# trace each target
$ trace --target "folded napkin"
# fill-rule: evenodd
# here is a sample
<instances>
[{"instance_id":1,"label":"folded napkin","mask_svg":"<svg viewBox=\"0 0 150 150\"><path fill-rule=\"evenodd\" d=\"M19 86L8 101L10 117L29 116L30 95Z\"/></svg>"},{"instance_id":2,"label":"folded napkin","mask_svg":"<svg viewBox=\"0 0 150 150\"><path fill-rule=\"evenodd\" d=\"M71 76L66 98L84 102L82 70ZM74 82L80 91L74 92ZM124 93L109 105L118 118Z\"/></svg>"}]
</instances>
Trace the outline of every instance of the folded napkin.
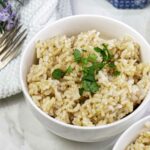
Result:
<instances>
[{"instance_id":1,"label":"folded napkin","mask_svg":"<svg viewBox=\"0 0 150 150\"><path fill-rule=\"evenodd\" d=\"M24 6L20 9L21 18L20 19L21 22L28 31L28 35L26 41L25 41L23 46L22 49L23 50L25 46L36 33L47 24L52 22L60 18L67 16L72 15L70 0L28 0ZM12 95L14 95L20 92L21 92L21 87L19 79L19 68L21 55L19 56L8 64L4 69L0 71L0 99L3 98L8 97Z\"/></svg>"}]
</instances>

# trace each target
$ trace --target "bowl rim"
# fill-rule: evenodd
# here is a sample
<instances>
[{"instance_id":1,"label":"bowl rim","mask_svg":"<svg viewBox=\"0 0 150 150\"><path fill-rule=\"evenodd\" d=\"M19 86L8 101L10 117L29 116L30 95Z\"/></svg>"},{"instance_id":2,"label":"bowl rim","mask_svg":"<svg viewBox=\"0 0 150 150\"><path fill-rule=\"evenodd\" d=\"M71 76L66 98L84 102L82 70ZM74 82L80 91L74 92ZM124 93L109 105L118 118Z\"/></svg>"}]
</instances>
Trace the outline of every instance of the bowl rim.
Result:
<instances>
[{"instance_id":1,"label":"bowl rim","mask_svg":"<svg viewBox=\"0 0 150 150\"><path fill-rule=\"evenodd\" d=\"M126 135L130 134L130 132L133 128L137 127L141 124L145 125L143 124L146 123L147 120L150 120L150 115L149 115L145 117L136 122L129 127L119 138L115 144L112 150L116 150L117 147L121 144L123 143L121 142L125 137ZM139 134L140 131L135 132L137 133L138 132Z\"/></svg>"},{"instance_id":2,"label":"bowl rim","mask_svg":"<svg viewBox=\"0 0 150 150\"><path fill-rule=\"evenodd\" d=\"M80 126L68 124L59 120L56 119L50 116L40 109L34 102L29 94L27 88L26 90L25 84L23 80L23 72L25 57L31 44L36 40L43 31L48 29L49 28L50 28L56 24L60 24L68 20L80 18L91 18L104 19L120 25L123 26L134 33L143 41L144 45L147 45L150 49L150 46L143 36L133 28L126 24L121 21L117 20L116 19L100 15L75 15L73 16L66 17L49 24L48 24L42 29L37 33L34 36L27 45L24 49L23 53L22 54L20 66L20 73L19 73L21 84L22 89L25 96L27 100L37 112L45 118L59 125L70 128L74 129L87 130L105 129L119 125L125 122L130 119L142 110L143 108L149 100L150 94L150 90L147 94L143 101L138 107L137 109L136 109L131 113L125 117L121 119L116 121L109 124L96 126Z\"/></svg>"}]
</instances>

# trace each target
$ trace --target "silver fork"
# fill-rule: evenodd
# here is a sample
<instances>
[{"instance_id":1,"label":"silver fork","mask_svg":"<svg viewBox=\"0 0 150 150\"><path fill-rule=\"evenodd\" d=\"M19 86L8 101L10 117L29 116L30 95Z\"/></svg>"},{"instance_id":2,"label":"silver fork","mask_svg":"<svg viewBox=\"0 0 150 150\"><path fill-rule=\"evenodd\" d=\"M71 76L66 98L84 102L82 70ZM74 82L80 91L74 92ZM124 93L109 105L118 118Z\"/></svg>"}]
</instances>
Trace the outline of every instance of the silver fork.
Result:
<instances>
[{"instance_id":1,"label":"silver fork","mask_svg":"<svg viewBox=\"0 0 150 150\"><path fill-rule=\"evenodd\" d=\"M4 68L8 63L18 55L20 51L20 47L25 39L27 35L26 33L26 29L22 30L22 26L20 25L19 25L11 31L9 32L3 33L5 34L0 37L0 70Z\"/></svg>"}]
</instances>

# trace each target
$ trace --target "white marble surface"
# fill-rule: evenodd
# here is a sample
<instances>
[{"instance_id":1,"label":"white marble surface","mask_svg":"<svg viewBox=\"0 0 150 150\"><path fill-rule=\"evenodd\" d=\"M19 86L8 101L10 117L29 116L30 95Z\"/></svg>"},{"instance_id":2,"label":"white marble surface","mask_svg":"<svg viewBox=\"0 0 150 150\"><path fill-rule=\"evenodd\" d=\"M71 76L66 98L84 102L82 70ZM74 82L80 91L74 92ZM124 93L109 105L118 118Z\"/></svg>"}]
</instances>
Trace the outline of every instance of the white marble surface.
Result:
<instances>
[{"instance_id":1,"label":"white marble surface","mask_svg":"<svg viewBox=\"0 0 150 150\"><path fill-rule=\"evenodd\" d=\"M28 108L21 93L18 95L14 96L0 101L0 150L100 150L104 150L103 143L98 142L96 143L79 143L66 140L56 136L44 129L44 128L36 119L32 114ZM150 31L149 27L150 21L150 5L148 8L141 10L118 10L114 8L108 3L104 0L72 0L74 14L100 14L113 17L123 21L127 23L132 26L145 36L150 43ZM150 114L148 111L147 114ZM112 148L107 148L110 149Z\"/></svg>"}]
</instances>

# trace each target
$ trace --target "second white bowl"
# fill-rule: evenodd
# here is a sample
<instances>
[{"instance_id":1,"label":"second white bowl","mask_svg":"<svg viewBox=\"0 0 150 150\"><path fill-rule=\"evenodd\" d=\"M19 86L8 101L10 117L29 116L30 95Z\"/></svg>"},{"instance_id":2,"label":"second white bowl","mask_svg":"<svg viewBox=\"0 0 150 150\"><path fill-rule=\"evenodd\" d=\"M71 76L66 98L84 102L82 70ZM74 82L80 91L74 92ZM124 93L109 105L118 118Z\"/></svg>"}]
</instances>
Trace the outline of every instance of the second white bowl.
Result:
<instances>
[{"instance_id":1,"label":"second white bowl","mask_svg":"<svg viewBox=\"0 0 150 150\"><path fill-rule=\"evenodd\" d=\"M140 120L134 124L130 127L124 132L116 143L113 149L114 150L125 150L125 149L128 145L134 141L144 127L144 125L146 122L150 122L150 116L148 116Z\"/></svg>"}]
</instances>

